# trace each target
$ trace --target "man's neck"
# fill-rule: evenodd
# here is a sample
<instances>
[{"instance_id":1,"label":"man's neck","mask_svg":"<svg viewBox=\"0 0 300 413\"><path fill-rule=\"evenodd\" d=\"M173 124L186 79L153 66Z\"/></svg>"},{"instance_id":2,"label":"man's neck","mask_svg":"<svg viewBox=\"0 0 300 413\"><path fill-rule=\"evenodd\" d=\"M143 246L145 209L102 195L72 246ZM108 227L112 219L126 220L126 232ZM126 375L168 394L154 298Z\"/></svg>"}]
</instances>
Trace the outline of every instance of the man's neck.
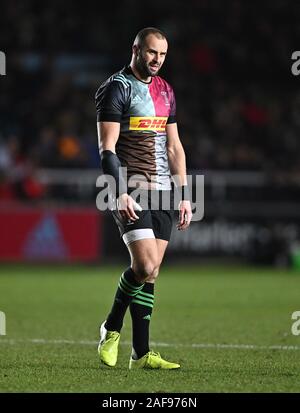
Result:
<instances>
[{"instance_id":1,"label":"man's neck","mask_svg":"<svg viewBox=\"0 0 300 413\"><path fill-rule=\"evenodd\" d=\"M134 64L131 61L130 65L129 65L132 71L136 78L145 83L150 83L151 81L151 76L145 77L142 76Z\"/></svg>"}]
</instances>

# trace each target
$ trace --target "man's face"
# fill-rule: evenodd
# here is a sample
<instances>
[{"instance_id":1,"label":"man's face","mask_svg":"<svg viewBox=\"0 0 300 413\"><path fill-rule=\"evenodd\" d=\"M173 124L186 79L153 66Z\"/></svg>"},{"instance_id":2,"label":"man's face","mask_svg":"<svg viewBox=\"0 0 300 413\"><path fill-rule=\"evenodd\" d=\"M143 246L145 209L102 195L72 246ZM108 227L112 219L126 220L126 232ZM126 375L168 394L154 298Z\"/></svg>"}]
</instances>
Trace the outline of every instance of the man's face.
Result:
<instances>
[{"instance_id":1,"label":"man's face","mask_svg":"<svg viewBox=\"0 0 300 413\"><path fill-rule=\"evenodd\" d=\"M137 47L136 52L136 59L137 67L141 74L152 77L157 75L164 62L167 53L168 45L166 39L158 39L155 35L151 34L146 37L144 46L141 48Z\"/></svg>"}]
</instances>

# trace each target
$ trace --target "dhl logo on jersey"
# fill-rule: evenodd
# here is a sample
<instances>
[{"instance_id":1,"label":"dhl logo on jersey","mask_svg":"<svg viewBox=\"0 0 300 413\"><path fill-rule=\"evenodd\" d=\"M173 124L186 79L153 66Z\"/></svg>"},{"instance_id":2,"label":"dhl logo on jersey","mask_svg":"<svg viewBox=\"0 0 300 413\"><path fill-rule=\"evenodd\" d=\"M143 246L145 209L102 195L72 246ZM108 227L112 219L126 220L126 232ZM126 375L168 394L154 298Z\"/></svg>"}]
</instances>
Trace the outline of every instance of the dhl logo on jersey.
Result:
<instances>
[{"instance_id":1,"label":"dhl logo on jersey","mask_svg":"<svg viewBox=\"0 0 300 413\"><path fill-rule=\"evenodd\" d=\"M161 131L165 131L167 121L168 117L130 117L130 121L129 128L131 130L150 130Z\"/></svg>"}]
</instances>

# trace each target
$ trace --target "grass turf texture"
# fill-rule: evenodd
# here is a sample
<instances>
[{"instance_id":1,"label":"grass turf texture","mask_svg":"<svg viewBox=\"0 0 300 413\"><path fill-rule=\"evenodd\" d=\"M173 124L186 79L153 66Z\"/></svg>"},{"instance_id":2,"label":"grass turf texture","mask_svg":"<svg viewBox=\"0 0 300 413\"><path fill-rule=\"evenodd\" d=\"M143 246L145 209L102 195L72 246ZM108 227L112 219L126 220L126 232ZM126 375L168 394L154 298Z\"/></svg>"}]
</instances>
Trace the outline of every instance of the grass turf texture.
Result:
<instances>
[{"instance_id":1,"label":"grass turf texture","mask_svg":"<svg viewBox=\"0 0 300 413\"><path fill-rule=\"evenodd\" d=\"M155 345L151 347L168 360L181 363L182 367L179 371L128 371L128 364L130 352L131 322L127 313L122 331L118 365L114 368L100 366L97 352L98 326L109 311L119 277L123 268L115 267L1 265L0 270L0 310L5 312L7 325L6 336L0 336L0 392L7 392L219 392L300 392L300 336L293 336L291 332L291 314L300 308L300 273L289 271L239 267L164 266L156 286L154 310L151 325L151 338L153 342L165 343L172 346ZM252 349L230 348L201 348L190 345L199 344L251 344L267 348L256 347ZM288 346L298 346L296 350L268 349L271 345ZM33 339L44 339L36 344Z\"/></svg>"}]
</instances>

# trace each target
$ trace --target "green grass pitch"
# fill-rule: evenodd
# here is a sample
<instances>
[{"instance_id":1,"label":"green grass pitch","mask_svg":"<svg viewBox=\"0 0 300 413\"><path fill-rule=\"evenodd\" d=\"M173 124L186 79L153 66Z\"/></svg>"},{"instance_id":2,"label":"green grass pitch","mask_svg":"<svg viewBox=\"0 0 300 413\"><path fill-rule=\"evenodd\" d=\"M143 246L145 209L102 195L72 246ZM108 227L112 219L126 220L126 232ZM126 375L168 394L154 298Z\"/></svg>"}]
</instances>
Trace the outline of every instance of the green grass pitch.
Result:
<instances>
[{"instance_id":1,"label":"green grass pitch","mask_svg":"<svg viewBox=\"0 0 300 413\"><path fill-rule=\"evenodd\" d=\"M173 266L165 263L156 286L154 310L151 325L152 348L170 361L181 362L182 368L177 371L128 371L128 364L130 353L131 321L127 313L122 333L118 364L115 368L100 366L97 353L98 326L109 310L122 267L92 266L0 265L0 310L6 314L6 335L0 336L0 392L148 392L300 392L300 336L291 335L292 313L300 309L300 274L293 271L227 266Z\"/></svg>"}]
</instances>

